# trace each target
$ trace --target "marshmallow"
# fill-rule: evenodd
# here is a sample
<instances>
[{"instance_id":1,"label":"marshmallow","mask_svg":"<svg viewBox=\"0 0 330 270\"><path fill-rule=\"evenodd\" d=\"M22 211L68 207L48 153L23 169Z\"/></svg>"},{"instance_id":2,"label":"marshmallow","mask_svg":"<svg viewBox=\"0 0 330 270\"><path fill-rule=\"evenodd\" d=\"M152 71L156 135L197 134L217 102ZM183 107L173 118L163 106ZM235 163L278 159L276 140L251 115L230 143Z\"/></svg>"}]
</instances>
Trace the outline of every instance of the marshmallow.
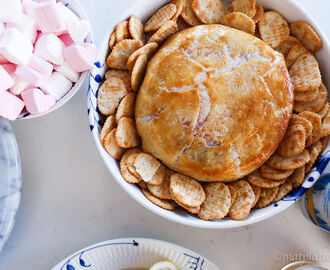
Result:
<instances>
[{"instance_id":1,"label":"marshmallow","mask_svg":"<svg viewBox=\"0 0 330 270\"><path fill-rule=\"evenodd\" d=\"M35 13L37 22L40 29L43 33L55 33L57 34L65 32L67 29L65 21L63 16L60 10L56 4L56 0L50 0L43 2L36 8Z\"/></svg>"},{"instance_id":2,"label":"marshmallow","mask_svg":"<svg viewBox=\"0 0 330 270\"><path fill-rule=\"evenodd\" d=\"M14 82L12 78L5 69L1 66L0 67L0 92L4 91L8 89L14 85Z\"/></svg>"},{"instance_id":3,"label":"marshmallow","mask_svg":"<svg viewBox=\"0 0 330 270\"><path fill-rule=\"evenodd\" d=\"M12 64L4 64L2 66L12 78L14 82L14 85L10 88L10 92L15 95L20 95L21 92L26 89L31 87L31 86L30 82L26 81L19 77L15 75L16 67L16 65Z\"/></svg>"},{"instance_id":4,"label":"marshmallow","mask_svg":"<svg viewBox=\"0 0 330 270\"><path fill-rule=\"evenodd\" d=\"M58 2L57 4L58 8L63 16L66 22L69 20L72 20L79 21L79 17L70 9L61 2Z\"/></svg>"},{"instance_id":5,"label":"marshmallow","mask_svg":"<svg viewBox=\"0 0 330 270\"><path fill-rule=\"evenodd\" d=\"M16 69L16 65L14 64L10 64L11 63L7 64L3 64L2 66L5 70L10 76L13 76L13 72L14 73Z\"/></svg>"},{"instance_id":6,"label":"marshmallow","mask_svg":"<svg viewBox=\"0 0 330 270\"><path fill-rule=\"evenodd\" d=\"M22 91L26 90L27 89L32 87L30 83L30 82L27 81L20 78L15 75L14 74L13 78L15 82L14 86L11 87L10 92L15 95L20 95Z\"/></svg>"},{"instance_id":7,"label":"marshmallow","mask_svg":"<svg viewBox=\"0 0 330 270\"><path fill-rule=\"evenodd\" d=\"M81 72L89 70L93 65L96 54L96 46L92 44L86 43L82 43L84 44L77 44L64 48L63 51L64 58L74 71L79 72Z\"/></svg>"},{"instance_id":8,"label":"marshmallow","mask_svg":"<svg viewBox=\"0 0 330 270\"><path fill-rule=\"evenodd\" d=\"M49 95L45 95L41 90L37 88L32 88L34 89L28 89L22 92L21 95L26 107L26 109L29 113L34 114L38 114L43 113L47 111L56 103L56 100L53 96Z\"/></svg>"},{"instance_id":9,"label":"marshmallow","mask_svg":"<svg viewBox=\"0 0 330 270\"><path fill-rule=\"evenodd\" d=\"M36 39L37 35L37 25L35 20L23 14L22 19L20 23L7 23L6 27L9 28L16 28L22 32L30 41L30 42L34 43Z\"/></svg>"},{"instance_id":10,"label":"marshmallow","mask_svg":"<svg viewBox=\"0 0 330 270\"><path fill-rule=\"evenodd\" d=\"M63 65L59 66L54 66L54 69L58 72L64 76L72 82L77 82L80 74L72 69L68 64L68 63L64 61Z\"/></svg>"},{"instance_id":11,"label":"marshmallow","mask_svg":"<svg viewBox=\"0 0 330 270\"><path fill-rule=\"evenodd\" d=\"M41 58L35 54L33 54L31 58L29 64L28 62L28 67L32 68L43 76L47 78L49 78L51 75L53 70L53 66L48 62Z\"/></svg>"},{"instance_id":12,"label":"marshmallow","mask_svg":"<svg viewBox=\"0 0 330 270\"><path fill-rule=\"evenodd\" d=\"M0 21L0 37L4 34L5 30L5 26L3 22Z\"/></svg>"},{"instance_id":13,"label":"marshmallow","mask_svg":"<svg viewBox=\"0 0 330 270\"><path fill-rule=\"evenodd\" d=\"M7 23L18 23L21 21L23 13L22 10L22 5L20 0L0 0L0 20Z\"/></svg>"},{"instance_id":14,"label":"marshmallow","mask_svg":"<svg viewBox=\"0 0 330 270\"><path fill-rule=\"evenodd\" d=\"M15 28L11 28L7 30L3 36L0 41L0 53L8 60L13 63L21 65L27 65L30 60L32 54L33 48L32 44L20 31Z\"/></svg>"},{"instance_id":15,"label":"marshmallow","mask_svg":"<svg viewBox=\"0 0 330 270\"><path fill-rule=\"evenodd\" d=\"M76 20L69 19L71 20L67 21L67 26L68 32L75 43L80 43L84 41L91 29L91 27L88 21L84 20L74 21Z\"/></svg>"},{"instance_id":16,"label":"marshmallow","mask_svg":"<svg viewBox=\"0 0 330 270\"><path fill-rule=\"evenodd\" d=\"M3 64L8 64L9 62L0 52L0 62L1 66Z\"/></svg>"},{"instance_id":17,"label":"marshmallow","mask_svg":"<svg viewBox=\"0 0 330 270\"><path fill-rule=\"evenodd\" d=\"M65 5L57 0L0 0L0 115L14 121L21 114L28 112L32 114L40 114L49 110L60 99L70 91L72 87L80 78L80 72L86 71L92 67L96 54L96 48L93 44L83 43L91 29L88 21L82 20L70 9Z\"/></svg>"},{"instance_id":18,"label":"marshmallow","mask_svg":"<svg viewBox=\"0 0 330 270\"><path fill-rule=\"evenodd\" d=\"M35 54L48 61L56 65L62 65L64 60L62 51L64 47L64 45L62 41L54 34L50 33L51 34L44 34L39 37L35 45Z\"/></svg>"},{"instance_id":19,"label":"marshmallow","mask_svg":"<svg viewBox=\"0 0 330 270\"><path fill-rule=\"evenodd\" d=\"M48 94L53 96L58 100L64 96L72 87L72 82L66 78L61 74L58 72L54 72L48 82L41 86L41 89Z\"/></svg>"},{"instance_id":20,"label":"marshmallow","mask_svg":"<svg viewBox=\"0 0 330 270\"><path fill-rule=\"evenodd\" d=\"M24 0L23 5L23 10L28 17L32 18L36 18L36 10L39 6L40 4L37 2L30 0Z\"/></svg>"},{"instance_id":21,"label":"marshmallow","mask_svg":"<svg viewBox=\"0 0 330 270\"><path fill-rule=\"evenodd\" d=\"M40 37L43 35L41 31L37 31L37 35L35 41L33 45L35 47L36 44Z\"/></svg>"},{"instance_id":22,"label":"marshmallow","mask_svg":"<svg viewBox=\"0 0 330 270\"><path fill-rule=\"evenodd\" d=\"M7 91L1 91L0 94L0 116L4 117L10 120L15 120L19 116L23 109L25 105L23 101L19 98L14 95L13 95Z\"/></svg>"},{"instance_id":23,"label":"marshmallow","mask_svg":"<svg viewBox=\"0 0 330 270\"><path fill-rule=\"evenodd\" d=\"M66 47L75 44L71 37L68 33L65 33L63 34L59 36L58 36L61 41L63 42Z\"/></svg>"},{"instance_id":24,"label":"marshmallow","mask_svg":"<svg viewBox=\"0 0 330 270\"><path fill-rule=\"evenodd\" d=\"M43 76L38 72L31 68L27 66L19 66L16 68L15 75L18 77L32 84L32 85L39 86L43 83L48 79Z\"/></svg>"}]
</instances>

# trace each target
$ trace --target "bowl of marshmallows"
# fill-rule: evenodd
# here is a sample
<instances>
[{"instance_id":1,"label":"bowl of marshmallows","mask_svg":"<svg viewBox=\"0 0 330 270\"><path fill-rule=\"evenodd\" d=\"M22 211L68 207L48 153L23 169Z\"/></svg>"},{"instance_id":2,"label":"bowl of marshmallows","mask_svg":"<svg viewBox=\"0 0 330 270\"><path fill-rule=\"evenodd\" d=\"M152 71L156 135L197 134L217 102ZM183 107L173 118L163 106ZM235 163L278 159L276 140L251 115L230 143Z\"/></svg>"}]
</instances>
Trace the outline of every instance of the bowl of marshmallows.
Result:
<instances>
[{"instance_id":1,"label":"bowl of marshmallows","mask_svg":"<svg viewBox=\"0 0 330 270\"><path fill-rule=\"evenodd\" d=\"M89 70L93 66L96 53L96 48L92 41L92 33L90 24L85 13L79 4L74 0L0 0L0 116L10 120L31 118L41 116L57 109L69 100L79 89L83 83Z\"/></svg>"}]
</instances>

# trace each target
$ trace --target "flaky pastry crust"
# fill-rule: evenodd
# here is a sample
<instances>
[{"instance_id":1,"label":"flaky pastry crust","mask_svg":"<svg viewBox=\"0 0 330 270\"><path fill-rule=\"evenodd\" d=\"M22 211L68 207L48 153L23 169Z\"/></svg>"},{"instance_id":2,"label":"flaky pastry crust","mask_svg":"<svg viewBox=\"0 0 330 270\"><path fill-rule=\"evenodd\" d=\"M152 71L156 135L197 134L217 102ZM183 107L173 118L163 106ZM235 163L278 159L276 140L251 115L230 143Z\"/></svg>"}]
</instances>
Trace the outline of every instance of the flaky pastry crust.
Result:
<instances>
[{"instance_id":1,"label":"flaky pastry crust","mask_svg":"<svg viewBox=\"0 0 330 270\"><path fill-rule=\"evenodd\" d=\"M293 109L293 89L283 56L275 51L264 42L247 33L220 25L203 25L186 29L169 38L149 62L146 74L137 96L135 112L138 133L141 137L144 151L151 153L170 168L202 181L215 181L230 182L245 176L262 165L275 150L285 133Z\"/></svg>"}]
</instances>

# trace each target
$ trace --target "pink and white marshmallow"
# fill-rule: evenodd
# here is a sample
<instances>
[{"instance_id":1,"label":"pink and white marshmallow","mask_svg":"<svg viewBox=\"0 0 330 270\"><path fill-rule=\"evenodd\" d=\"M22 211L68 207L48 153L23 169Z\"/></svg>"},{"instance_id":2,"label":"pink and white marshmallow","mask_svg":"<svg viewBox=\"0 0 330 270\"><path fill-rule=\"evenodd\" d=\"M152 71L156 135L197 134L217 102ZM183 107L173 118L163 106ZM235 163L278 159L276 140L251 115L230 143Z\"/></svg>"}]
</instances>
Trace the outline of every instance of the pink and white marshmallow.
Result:
<instances>
[{"instance_id":1,"label":"pink and white marshmallow","mask_svg":"<svg viewBox=\"0 0 330 270\"><path fill-rule=\"evenodd\" d=\"M1 66L7 71L7 72L11 77L14 82L14 83L10 88L10 92L15 95L20 95L22 91L30 87L32 87L31 86L30 82L26 81L19 77L15 75L15 73L17 66L14 64L5 64Z\"/></svg>"},{"instance_id":2,"label":"pink and white marshmallow","mask_svg":"<svg viewBox=\"0 0 330 270\"><path fill-rule=\"evenodd\" d=\"M69 64L72 69L77 72L83 72L88 70L92 68L96 54L96 47L94 44L84 43L82 44L77 44L67 47L63 49L63 53L65 61Z\"/></svg>"},{"instance_id":3,"label":"pink and white marshmallow","mask_svg":"<svg viewBox=\"0 0 330 270\"><path fill-rule=\"evenodd\" d=\"M52 33L59 34L65 32L67 29L65 20L56 3L56 0L48 0L40 3L35 10L36 20L38 24L39 29L44 33Z\"/></svg>"},{"instance_id":4,"label":"pink and white marshmallow","mask_svg":"<svg viewBox=\"0 0 330 270\"><path fill-rule=\"evenodd\" d=\"M44 34L39 37L35 45L35 54L48 61L56 65L62 65L64 60L63 55L63 51L64 45L62 41L54 34L52 33L48 33L50 34Z\"/></svg>"},{"instance_id":5,"label":"pink and white marshmallow","mask_svg":"<svg viewBox=\"0 0 330 270\"><path fill-rule=\"evenodd\" d=\"M58 72L53 72L53 73L49 80L45 84L41 86L41 89L46 93L54 97L58 100L62 98L72 87L73 83L64 76Z\"/></svg>"},{"instance_id":6,"label":"pink and white marshmallow","mask_svg":"<svg viewBox=\"0 0 330 270\"><path fill-rule=\"evenodd\" d=\"M1 66L3 64L7 64L10 62L6 59L8 58L5 58L0 52L0 62Z\"/></svg>"},{"instance_id":7,"label":"pink and white marshmallow","mask_svg":"<svg viewBox=\"0 0 330 270\"><path fill-rule=\"evenodd\" d=\"M64 33L64 34L58 36L59 39L64 43L65 47L67 47L75 44L75 43L72 39L70 35L68 33Z\"/></svg>"},{"instance_id":8,"label":"pink and white marshmallow","mask_svg":"<svg viewBox=\"0 0 330 270\"><path fill-rule=\"evenodd\" d=\"M29 64L28 62L28 67L32 68L43 76L48 79L51 75L53 70L53 65L52 65L48 62L35 54L34 53L31 57Z\"/></svg>"},{"instance_id":9,"label":"pink and white marshmallow","mask_svg":"<svg viewBox=\"0 0 330 270\"><path fill-rule=\"evenodd\" d=\"M37 25L35 20L34 19L23 14L21 21L18 23L7 23L6 28L16 28L22 32L28 39L31 43L34 43L36 39L37 35Z\"/></svg>"},{"instance_id":10,"label":"pink and white marshmallow","mask_svg":"<svg viewBox=\"0 0 330 270\"><path fill-rule=\"evenodd\" d=\"M54 65L54 69L58 72L64 76L72 82L77 82L80 74L72 69L68 63L64 61L63 65L57 66Z\"/></svg>"},{"instance_id":11,"label":"pink and white marshmallow","mask_svg":"<svg viewBox=\"0 0 330 270\"><path fill-rule=\"evenodd\" d=\"M19 116L23 109L25 105L25 104L21 99L7 91L0 91L0 116L4 117L10 120L15 120Z\"/></svg>"},{"instance_id":12,"label":"pink and white marshmallow","mask_svg":"<svg viewBox=\"0 0 330 270\"><path fill-rule=\"evenodd\" d=\"M15 84L10 88L10 92L15 95L17 95L17 96L21 94L21 92L29 88L33 87L30 83L30 82L16 76L13 77Z\"/></svg>"},{"instance_id":13,"label":"pink and white marshmallow","mask_svg":"<svg viewBox=\"0 0 330 270\"><path fill-rule=\"evenodd\" d=\"M6 70L1 66L0 67L0 93L1 91L5 91L7 90L14 85L14 82L12 78Z\"/></svg>"},{"instance_id":14,"label":"pink and white marshmallow","mask_svg":"<svg viewBox=\"0 0 330 270\"><path fill-rule=\"evenodd\" d=\"M27 66L17 66L16 70L14 74L18 77L30 83L30 84L38 87L43 84L49 79L43 76L38 72L31 68Z\"/></svg>"},{"instance_id":15,"label":"pink and white marshmallow","mask_svg":"<svg viewBox=\"0 0 330 270\"><path fill-rule=\"evenodd\" d=\"M4 23L0 21L0 37L4 34L5 30L5 24Z\"/></svg>"},{"instance_id":16,"label":"pink and white marshmallow","mask_svg":"<svg viewBox=\"0 0 330 270\"><path fill-rule=\"evenodd\" d=\"M33 0L23 0L22 3L23 8L23 12L29 17L34 19L35 21L36 15L36 10L39 6L41 4ZM38 28L38 25L37 26Z\"/></svg>"},{"instance_id":17,"label":"pink and white marshmallow","mask_svg":"<svg viewBox=\"0 0 330 270\"><path fill-rule=\"evenodd\" d=\"M16 68L16 65L15 64L7 63L9 64L5 64L1 65L10 76L12 77L14 72L15 72Z\"/></svg>"},{"instance_id":18,"label":"pink and white marshmallow","mask_svg":"<svg viewBox=\"0 0 330 270\"><path fill-rule=\"evenodd\" d=\"M26 111L32 114L39 114L49 111L56 103L60 99L69 92L72 87L79 79L80 73L89 70L93 65L96 53L96 46L84 42L91 29L89 22L81 19L63 3L55 0L0 0L0 116L13 120Z\"/></svg>"},{"instance_id":19,"label":"pink and white marshmallow","mask_svg":"<svg viewBox=\"0 0 330 270\"><path fill-rule=\"evenodd\" d=\"M57 4L58 8L63 16L66 23L69 21L67 20L73 20L78 21L80 20L78 16L66 6L61 2L57 2Z\"/></svg>"},{"instance_id":20,"label":"pink and white marshmallow","mask_svg":"<svg viewBox=\"0 0 330 270\"><path fill-rule=\"evenodd\" d=\"M49 95L45 95L41 90L37 88L32 88L34 89L28 89L24 91L21 94L23 102L24 101L26 109L29 113L34 114L40 114L45 112L49 110L56 103L56 99L53 96Z\"/></svg>"}]
</instances>

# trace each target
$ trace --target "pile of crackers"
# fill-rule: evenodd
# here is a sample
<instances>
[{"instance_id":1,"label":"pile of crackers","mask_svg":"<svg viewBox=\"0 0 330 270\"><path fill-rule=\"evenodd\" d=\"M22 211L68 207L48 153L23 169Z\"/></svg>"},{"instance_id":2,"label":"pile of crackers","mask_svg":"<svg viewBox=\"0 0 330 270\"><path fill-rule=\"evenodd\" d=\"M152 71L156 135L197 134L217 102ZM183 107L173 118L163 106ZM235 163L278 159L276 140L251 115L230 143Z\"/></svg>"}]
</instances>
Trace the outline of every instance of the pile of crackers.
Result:
<instances>
[{"instance_id":1,"label":"pile of crackers","mask_svg":"<svg viewBox=\"0 0 330 270\"><path fill-rule=\"evenodd\" d=\"M106 151L114 158L120 161L121 174L127 182L139 185L144 195L153 203L165 209L170 210L180 207L204 220L222 219L227 216L235 220L246 220L252 208L262 208L282 199L294 188L299 187L322 151L327 147L330 130L328 92L322 81L318 63L314 55L322 46L322 41L314 30L305 22L296 22L289 24L283 16L275 11L267 11L254 0L234 0L225 9L219 0L174 0L161 8L144 24L135 16L131 16L128 21L119 22L109 40L110 53L106 62L109 68L105 75L105 80L98 92L98 110L107 117L100 134L100 140ZM263 40L273 48L282 54L285 59L294 88L294 111L283 139L275 152L264 165L244 178L228 184L219 182L205 183L171 170L150 154L144 153L140 146L141 142L136 130L134 114L136 94L144 77L148 61L167 38L176 32L199 24L221 24L247 32Z\"/></svg>"}]
</instances>

